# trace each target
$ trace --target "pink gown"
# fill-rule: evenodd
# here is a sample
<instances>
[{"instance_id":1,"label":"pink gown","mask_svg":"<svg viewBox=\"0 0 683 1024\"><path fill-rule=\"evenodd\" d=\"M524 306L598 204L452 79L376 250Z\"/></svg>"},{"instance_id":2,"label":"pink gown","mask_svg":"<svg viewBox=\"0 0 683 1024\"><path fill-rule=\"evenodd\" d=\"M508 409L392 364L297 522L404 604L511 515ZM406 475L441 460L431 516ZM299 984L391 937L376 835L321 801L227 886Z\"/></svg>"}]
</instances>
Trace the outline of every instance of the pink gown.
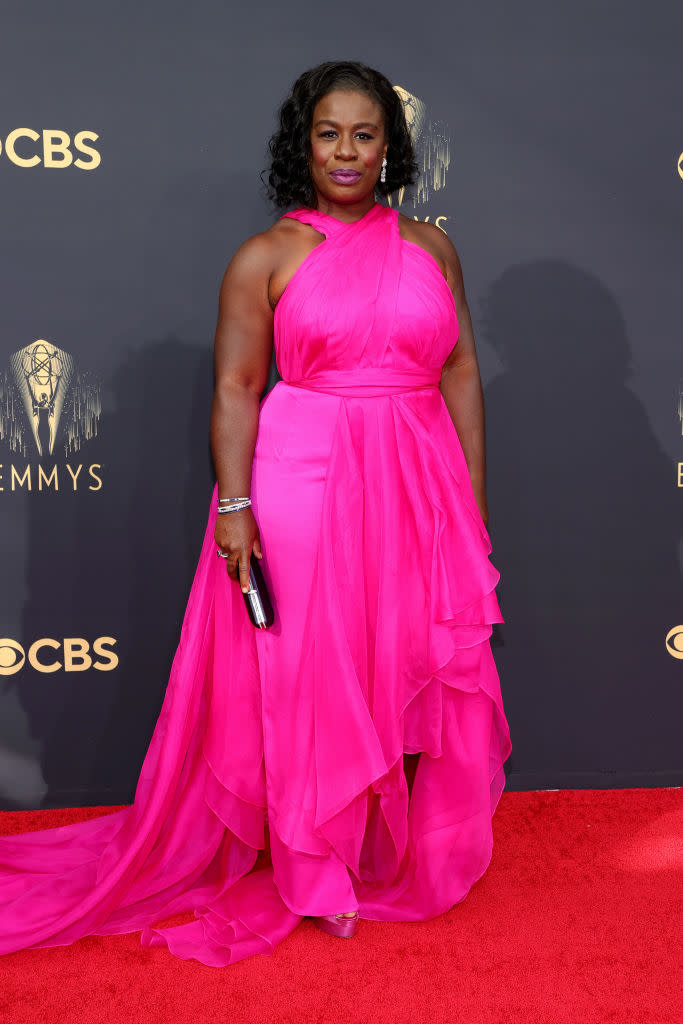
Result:
<instances>
[{"instance_id":1,"label":"pink gown","mask_svg":"<svg viewBox=\"0 0 683 1024\"><path fill-rule=\"evenodd\" d=\"M308 208L288 213L324 236L293 276L275 311L274 339L280 380L262 402L253 463L251 497L263 548L262 566L276 609L275 625L261 632L251 625L238 584L230 579L214 545L215 495L168 685L131 806L102 818L0 839L0 953L69 944L83 936L141 931L142 946L166 946L174 956L220 967L257 953L269 955L305 916L355 910L372 921L415 921L433 918L460 902L485 871L492 855L491 819L505 783L503 765L512 747L489 641L492 622L501 622L489 538L476 504L459 440L438 386L442 366L458 338L455 300L434 259L418 245L400 239L397 211L377 204L352 225ZM410 800L403 765L403 752L420 754ZM267 826L272 864L255 868L258 851L265 848ZM194 911L189 922L162 928L164 917Z\"/></svg>"}]
</instances>

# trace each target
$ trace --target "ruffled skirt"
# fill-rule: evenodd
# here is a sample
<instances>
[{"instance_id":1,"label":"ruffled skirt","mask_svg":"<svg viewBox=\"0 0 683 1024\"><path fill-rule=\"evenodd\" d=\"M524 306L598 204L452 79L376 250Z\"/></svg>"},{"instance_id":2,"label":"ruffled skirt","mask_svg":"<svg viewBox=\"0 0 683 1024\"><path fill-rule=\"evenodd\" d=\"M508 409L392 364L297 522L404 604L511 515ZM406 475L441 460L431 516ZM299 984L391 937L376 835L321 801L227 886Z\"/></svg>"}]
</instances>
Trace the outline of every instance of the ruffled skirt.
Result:
<instances>
[{"instance_id":1,"label":"ruffled skirt","mask_svg":"<svg viewBox=\"0 0 683 1024\"><path fill-rule=\"evenodd\" d=\"M69 944L82 936L141 931L143 946L166 945L174 955L218 967L273 950L305 915L358 910L363 919L417 921L438 916L463 899L491 861L491 819L505 783L503 765L512 747L489 641L492 622L502 621L494 591L499 575L488 559L491 544L474 500L464 457L443 399L436 388L366 400L307 391L279 382L262 404L252 475L252 501L262 540L264 574L277 612L273 627L259 632L250 624L241 591L214 553L215 495L163 706L141 770L133 805L103 818L0 840L0 952ZM410 799L402 754L420 754ZM169 928L155 927L163 917L193 911L195 920ZM253 869L269 835L272 866Z\"/></svg>"}]
</instances>

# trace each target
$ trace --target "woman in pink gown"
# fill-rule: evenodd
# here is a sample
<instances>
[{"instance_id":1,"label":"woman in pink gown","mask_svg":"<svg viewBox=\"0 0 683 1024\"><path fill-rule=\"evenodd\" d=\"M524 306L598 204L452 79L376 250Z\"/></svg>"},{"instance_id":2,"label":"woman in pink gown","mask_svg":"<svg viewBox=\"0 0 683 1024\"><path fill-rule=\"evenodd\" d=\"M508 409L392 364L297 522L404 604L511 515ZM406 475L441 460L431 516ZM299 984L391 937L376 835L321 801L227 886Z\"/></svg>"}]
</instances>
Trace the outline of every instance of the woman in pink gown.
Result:
<instances>
[{"instance_id":1,"label":"woman in pink gown","mask_svg":"<svg viewBox=\"0 0 683 1024\"><path fill-rule=\"evenodd\" d=\"M0 953L68 944L83 936L140 931L143 946L165 945L176 956L220 967L256 953L268 955L305 915L340 923L338 933L352 934L357 919L412 921L431 919L458 903L486 870L492 854L491 819L505 783L503 764L512 747L489 641L492 623L501 621L486 526L481 386L457 254L440 229L407 219L375 199L411 182L415 170L401 101L383 75L355 63L328 63L302 75L282 109L270 178L277 200L308 199L238 251L224 277L216 342L216 391L211 427L218 482L167 690L131 807L87 822L0 839ZM249 620L238 580L245 584L250 557L258 557L276 610L272 627L257 631ZM273 341L281 379L260 404ZM217 497L251 497L251 507L217 516ZM419 755L410 793L403 759ZM163 919L189 910L189 922L162 928ZM270 860L254 867L269 840Z\"/></svg>"}]
</instances>

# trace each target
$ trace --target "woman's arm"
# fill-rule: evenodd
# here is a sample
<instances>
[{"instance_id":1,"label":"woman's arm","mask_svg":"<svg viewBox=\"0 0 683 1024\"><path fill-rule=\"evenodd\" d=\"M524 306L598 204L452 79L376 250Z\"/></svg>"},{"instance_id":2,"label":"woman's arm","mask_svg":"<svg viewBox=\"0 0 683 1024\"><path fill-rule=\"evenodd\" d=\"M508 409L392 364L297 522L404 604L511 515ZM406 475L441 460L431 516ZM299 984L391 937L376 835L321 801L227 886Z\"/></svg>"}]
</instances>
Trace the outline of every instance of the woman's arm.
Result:
<instances>
[{"instance_id":1,"label":"woman's arm","mask_svg":"<svg viewBox=\"0 0 683 1024\"><path fill-rule=\"evenodd\" d=\"M459 339L443 365L440 389L461 443L478 507L484 523L488 523L488 511L485 486L485 425L483 393L470 314L465 294L461 264L452 242L442 230L430 224L424 224L420 226L423 244L440 257L439 261L446 270L446 279L454 295L459 326Z\"/></svg>"},{"instance_id":2,"label":"woman's arm","mask_svg":"<svg viewBox=\"0 0 683 1024\"><path fill-rule=\"evenodd\" d=\"M211 444L220 497L250 496L253 456L258 428L259 402L267 382L273 343L273 314L268 298L268 287L272 266L272 243L262 235L256 235L243 244L232 259L225 273L220 290L218 319L214 347L215 386L210 423ZM243 590L248 589L251 550L261 558L260 538L251 507L240 511L218 516L215 537L218 547L228 555L227 570L232 579L239 580ZM235 569L239 559L239 578Z\"/></svg>"}]
</instances>

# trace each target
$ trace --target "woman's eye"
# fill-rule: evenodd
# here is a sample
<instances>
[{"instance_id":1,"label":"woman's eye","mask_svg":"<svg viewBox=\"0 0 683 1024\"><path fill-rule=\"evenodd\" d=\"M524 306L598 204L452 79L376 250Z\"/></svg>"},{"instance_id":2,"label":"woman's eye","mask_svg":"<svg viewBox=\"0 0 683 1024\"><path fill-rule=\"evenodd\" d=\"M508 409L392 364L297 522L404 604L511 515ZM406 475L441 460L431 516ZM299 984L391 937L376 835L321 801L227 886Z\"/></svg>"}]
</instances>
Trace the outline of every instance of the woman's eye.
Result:
<instances>
[{"instance_id":1,"label":"woman's eye","mask_svg":"<svg viewBox=\"0 0 683 1024\"><path fill-rule=\"evenodd\" d=\"M320 133L319 136L321 138L329 138L335 136L337 133L333 130L327 130ZM356 133L355 137L364 140L371 140L373 137L369 134L364 132Z\"/></svg>"}]
</instances>

